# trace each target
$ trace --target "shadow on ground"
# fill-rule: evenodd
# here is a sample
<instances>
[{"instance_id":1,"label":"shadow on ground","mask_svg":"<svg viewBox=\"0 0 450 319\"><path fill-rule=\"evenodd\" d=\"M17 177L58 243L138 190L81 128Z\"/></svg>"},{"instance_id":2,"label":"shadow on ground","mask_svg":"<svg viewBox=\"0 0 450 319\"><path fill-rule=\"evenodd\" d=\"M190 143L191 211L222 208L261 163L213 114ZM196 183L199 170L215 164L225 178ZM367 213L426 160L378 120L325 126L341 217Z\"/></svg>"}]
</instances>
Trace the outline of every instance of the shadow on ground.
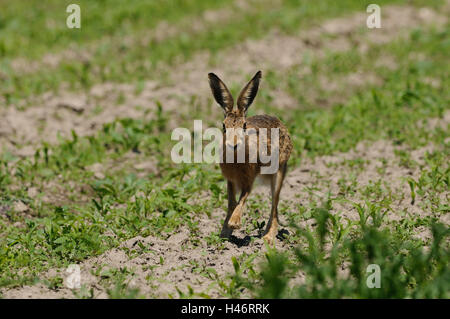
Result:
<instances>
[{"instance_id":1,"label":"shadow on ground","mask_svg":"<svg viewBox=\"0 0 450 319\"><path fill-rule=\"evenodd\" d=\"M229 242L235 244L238 248L242 247L247 246L250 244L252 238L258 238L258 239L262 238L262 230L260 230L257 235L249 236L250 235L243 236L245 237L240 238L232 234L229 238ZM284 228L279 230L277 235L276 236L277 240L284 241L289 235L289 231Z\"/></svg>"}]
</instances>

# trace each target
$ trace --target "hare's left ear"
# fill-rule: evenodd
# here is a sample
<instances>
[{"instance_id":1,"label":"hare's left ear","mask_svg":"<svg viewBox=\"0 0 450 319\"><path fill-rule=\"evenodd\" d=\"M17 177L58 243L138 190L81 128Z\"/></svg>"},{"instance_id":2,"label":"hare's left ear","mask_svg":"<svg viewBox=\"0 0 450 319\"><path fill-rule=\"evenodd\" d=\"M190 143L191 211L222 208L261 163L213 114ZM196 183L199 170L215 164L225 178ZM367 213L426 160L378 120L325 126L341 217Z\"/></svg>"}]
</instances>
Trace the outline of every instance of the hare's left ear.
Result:
<instances>
[{"instance_id":1,"label":"hare's left ear","mask_svg":"<svg viewBox=\"0 0 450 319\"><path fill-rule=\"evenodd\" d=\"M261 71L258 71L255 75L250 81L242 90L239 96L237 103L238 110L239 110L244 113L245 113L252 103L257 93L260 81L262 75Z\"/></svg>"},{"instance_id":2,"label":"hare's left ear","mask_svg":"<svg viewBox=\"0 0 450 319\"><path fill-rule=\"evenodd\" d=\"M216 101L223 109L226 114L231 113L233 109L234 100L230 92L226 86L223 82L218 76L213 73L208 73L210 87L213 95Z\"/></svg>"}]
</instances>

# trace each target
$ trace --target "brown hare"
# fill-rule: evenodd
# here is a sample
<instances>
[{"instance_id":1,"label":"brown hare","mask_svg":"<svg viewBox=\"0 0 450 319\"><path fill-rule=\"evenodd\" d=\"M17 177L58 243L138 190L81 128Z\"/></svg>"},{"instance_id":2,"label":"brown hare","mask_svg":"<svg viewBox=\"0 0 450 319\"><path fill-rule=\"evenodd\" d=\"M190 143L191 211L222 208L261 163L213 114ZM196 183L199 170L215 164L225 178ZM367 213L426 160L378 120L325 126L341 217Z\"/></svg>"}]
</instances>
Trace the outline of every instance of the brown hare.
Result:
<instances>
[{"instance_id":1,"label":"brown hare","mask_svg":"<svg viewBox=\"0 0 450 319\"><path fill-rule=\"evenodd\" d=\"M292 144L290 136L286 128L278 118L267 115L258 115L246 118L246 114L257 93L261 76L260 70L242 90L237 101L237 108L234 108L234 99L225 84L213 73L208 74L210 87L217 103L223 108L225 117L223 124L223 141L222 160L220 164L222 173L227 181L228 203L228 212L221 233L221 237L225 238L229 237L234 229L240 228L242 210L246 200L250 193L256 177L261 177L266 181L270 182L272 203L270 218L265 231L263 237L269 244L273 243L278 227L278 204L280 192L287 169L287 163L292 150ZM261 147L266 146L260 141L266 141L267 154L275 154L278 165L274 172L263 174L262 170L269 165L260 158ZM245 162L236 160L238 149L244 145ZM252 147L256 147L258 156L255 161L250 161ZM277 141L271 139L270 133L274 129L278 132ZM232 161L226 160L226 153L231 151L234 157ZM250 131L255 134L257 143L252 143ZM228 130L242 133L240 134L228 134ZM236 203L236 195L240 191L239 199ZM278 154L272 153L278 150ZM262 138L265 134L266 139Z\"/></svg>"}]
</instances>

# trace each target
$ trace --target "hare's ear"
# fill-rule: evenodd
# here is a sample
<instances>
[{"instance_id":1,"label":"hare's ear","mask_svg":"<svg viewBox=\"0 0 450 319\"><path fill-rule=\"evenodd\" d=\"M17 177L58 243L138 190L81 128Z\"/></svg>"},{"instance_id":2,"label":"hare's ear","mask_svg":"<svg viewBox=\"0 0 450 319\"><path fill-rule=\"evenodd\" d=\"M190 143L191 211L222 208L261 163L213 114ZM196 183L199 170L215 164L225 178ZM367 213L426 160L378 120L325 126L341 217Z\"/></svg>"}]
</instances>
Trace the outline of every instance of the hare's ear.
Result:
<instances>
[{"instance_id":1,"label":"hare's ear","mask_svg":"<svg viewBox=\"0 0 450 319\"><path fill-rule=\"evenodd\" d=\"M209 79L209 83L214 97L217 103L224 109L225 113L230 113L233 109L234 101L232 96L225 84L220 80L220 78L213 73L209 73L208 75Z\"/></svg>"},{"instance_id":2,"label":"hare's ear","mask_svg":"<svg viewBox=\"0 0 450 319\"><path fill-rule=\"evenodd\" d=\"M260 80L262 75L261 71L258 71L255 75L250 81L242 90L239 96L237 103L238 108L240 111L245 113L252 103L257 93L259 85Z\"/></svg>"}]
</instances>

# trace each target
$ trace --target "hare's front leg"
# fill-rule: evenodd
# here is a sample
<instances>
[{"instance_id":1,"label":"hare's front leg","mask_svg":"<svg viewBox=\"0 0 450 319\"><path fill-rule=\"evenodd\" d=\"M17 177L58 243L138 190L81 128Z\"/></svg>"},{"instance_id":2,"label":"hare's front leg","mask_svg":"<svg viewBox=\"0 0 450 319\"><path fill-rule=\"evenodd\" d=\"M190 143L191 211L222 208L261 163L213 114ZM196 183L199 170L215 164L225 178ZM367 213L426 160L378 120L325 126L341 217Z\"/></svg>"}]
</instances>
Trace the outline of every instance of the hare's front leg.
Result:
<instances>
[{"instance_id":1,"label":"hare's front leg","mask_svg":"<svg viewBox=\"0 0 450 319\"><path fill-rule=\"evenodd\" d=\"M232 182L228 181L227 183L227 187L228 205L227 215L222 228L221 234L221 238L228 238L232 233L233 229L228 226L228 223L231 217L236 206L236 196L235 192L236 189Z\"/></svg>"},{"instance_id":2,"label":"hare's front leg","mask_svg":"<svg viewBox=\"0 0 450 319\"><path fill-rule=\"evenodd\" d=\"M250 188L244 188L242 191L240 196L239 201L232 214L228 222L228 226L232 229L236 229L240 228L241 224L241 216L244 205L247 198L250 193Z\"/></svg>"}]
</instances>

